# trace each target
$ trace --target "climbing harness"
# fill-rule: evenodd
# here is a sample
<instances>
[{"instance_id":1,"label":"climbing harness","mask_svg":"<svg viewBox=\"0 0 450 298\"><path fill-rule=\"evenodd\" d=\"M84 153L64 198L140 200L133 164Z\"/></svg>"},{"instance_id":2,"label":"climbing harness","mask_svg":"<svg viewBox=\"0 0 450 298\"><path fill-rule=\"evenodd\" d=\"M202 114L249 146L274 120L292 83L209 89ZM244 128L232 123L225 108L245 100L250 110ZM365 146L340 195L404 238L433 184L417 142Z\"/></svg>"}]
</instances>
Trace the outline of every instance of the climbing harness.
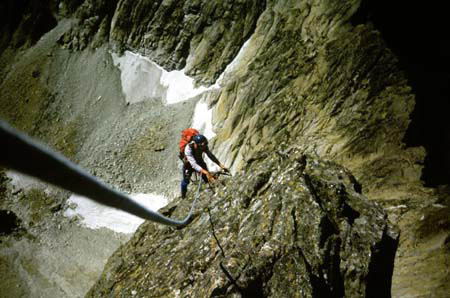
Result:
<instances>
[{"instance_id":1,"label":"climbing harness","mask_svg":"<svg viewBox=\"0 0 450 298\"><path fill-rule=\"evenodd\" d=\"M188 215L183 220L175 220L167 217L157 212L151 210L133 200L127 195L111 188L60 154L49 149L33 140L29 137L13 128L0 119L0 165L10 168L28 175L36 177L51 184L61 187L70 191L89 198L101 204L122 210L147 220L171 226L183 226L189 223L197 200L200 192L201 182L199 184L197 195L193 202Z\"/></svg>"}]
</instances>

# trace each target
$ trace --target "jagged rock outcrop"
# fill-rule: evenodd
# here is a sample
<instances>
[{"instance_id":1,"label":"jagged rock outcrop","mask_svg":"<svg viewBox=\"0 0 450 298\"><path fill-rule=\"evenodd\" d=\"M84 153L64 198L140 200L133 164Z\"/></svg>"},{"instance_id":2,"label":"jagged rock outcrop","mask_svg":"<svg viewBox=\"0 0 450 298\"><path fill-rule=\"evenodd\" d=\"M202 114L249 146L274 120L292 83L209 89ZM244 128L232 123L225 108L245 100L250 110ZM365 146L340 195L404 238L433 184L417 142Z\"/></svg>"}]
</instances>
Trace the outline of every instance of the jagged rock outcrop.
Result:
<instances>
[{"instance_id":1,"label":"jagged rock outcrop","mask_svg":"<svg viewBox=\"0 0 450 298\"><path fill-rule=\"evenodd\" d=\"M168 70L185 68L186 73L195 77L202 83L213 83L219 75L237 54L244 41L248 39L255 29L257 20L265 8L265 1L248 0L244 1L162 1L118 1L90 0L84 2L77 11L77 15L80 19L79 25L61 39L62 43L72 49L83 49L89 46L96 47L108 40L119 50L132 49L149 57L160 65L164 65Z\"/></svg>"},{"instance_id":2,"label":"jagged rock outcrop","mask_svg":"<svg viewBox=\"0 0 450 298\"><path fill-rule=\"evenodd\" d=\"M132 295L143 297L174 297L179 295L193 297L384 297L390 296L390 279L398 234L386 221L386 214L381 207L370 201L361 194L359 184L347 170L331 162L325 162L301 154L298 150L292 149L268 154L262 154L255 157L244 171L213 192L203 192L200 198L199 210L190 224L184 229L163 227L150 223L143 225L130 241L111 258L100 281L91 290L88 297L126 297ZM173 217L181 217L189 209L189 201L176 201L163 209Z\"/></svg>"},{"instance_id":3,"label":"jagged rock outcrop","mask_svg":"<svg viewBox=\"0 0 450 298\"><path fill-rule=\"evenodd\" d=\"M148 115L135 122L137 137L122 138L120 144L131 143L130 148L108 148L122 132L129 132L126 121L141 112L140 106L125 107L116 84L108 82L116 80L105 45L120 53L127 48L151 58L167 69L183 69L196 78L197 83L213 84L230 62L235 62L220 82L221 88L210 92L206 98L214 109L214 123L217 134L213 144L221 160L237 171L259 171L255 155L261 150L279 150L278 144L294 145L306 153L319 156L318 165L335 166L319 160L328 159L343 165L353 173L361 186L356 189L344 183L349 202L361 197L358 192L377 202L387 210L391 221L400 225L401 237L393 275L393 296L430 296L445 297L448 292L449 237L448 190L424 188L420 179L425 153L422 147L406 148L403 140L414 104L414 96L392 52L388 49L376 28L361 21L360 1L280 0L192 1L66 0L47 3L39 7L29 2L7 20L13 24L4 27L0 46L10 44L0 57L0 84L4 92L0 98L1 115L28 132L41 136L53 146L95 170L110 182L124 179L107 175L106 165L128 175L123 188L140 188L153 173L172 172L164 162L173 152L147 156L140 151L154 146L151 131L160 129ZM345 273L324 265L328 259L311 259L306 241L293 240L285 234L281 240L293 242L292 248L273 246L273 252L284 257L278 266L270 267L275 258L259 254L265 240L234 258L220 258L214 239L206 252L193 252L200 265L187 265L211 279L193 278L203 284L216 278L218 285L209 284L198 291L232 295L258 289L268 295L286 281L275 277L280 270L291 270L293 261L310 283L299 282L304 295L315 295L317 282L332 294L373 295L364 289L369 283L335 286L336 278L345 280ZM156 286L151 290L164 292L158 279L168 277L154 271L152 260L144 259L158 244L144 238L155 235L181 252L179 241L201 247L194 239L212 239L204 233L209 230L206 214L200 214L184 231L145 225L130 244L113 258L93 293L105 291L116 283L113 291L127 295L140 292L146 282ZM231 205L239 221L246 208L267 202L269 190L276 196L290 186L281 181L284 187L266 184L268 191L246 195L229 185L216 198L225 204L233 196L245 201L239 205ZM353 229L358 219L351 226L348 214L325 215L324 207L313 204L318 220L329 217L329 250L323 250L322 257L345 251L335 240L345 241L344 228L333 225L341 220ZM299 220L303 215L293 201L269 203L269 210L295 210L281 228L287 232L308 222ZM314 183L306 185L305 174L323 179L323 168L317 177L299 167L296 192L288 195L310 197ZM170 281L176 289L194 290L199 284L190 284L190 279L179 269ZM98 115L103 115L102 132L109 134L108 128L115 127L117 132L106 139L91 133L90 129L97 121ZM33 52L15 53L18 47L27 48L34 44L44 32L53 27L58 19L58 27L42 40ZM175 202L174 217L186 214L187 202ZM311 220L309 227L319 239L324 227ZM25 30L31 20L46 25L33 32ZM237 281L233 284L220 268L220 260ZM20 12L34 11L29 19L18 20ZM240 234L229 234L235 242L244 245ZM226 211L213 208L213 215L227 217ZM167 111L177 116L185 109L181 106ZM99 77L98 86L88 77L94 73ZM334 274L333 281L324 277L328 269ZM246 178L236 177L233 183L241 185ZM249 215L248 221L259 223L260 218ZM100 148L93 159L89 148ZM352 259L341 254L341 265ZM177 140L164 139L167 148ZM131 180L131 171L138 173L136 182ZM227 239L226 231L219 231L220 239ZM228 240L226 253L235 249ZM367 277L367 271L357 269L361 276ZM262 234L272 227L259 227ZM156 162L156 167L147 167L148 162ZM272 281L258 288L258 282ZM360 211L359 206L351 205L350 209ZM378 215L384 214L376 207L372 206ZM255 274L267 269L270 274ZM57 79L51 73L62 72ZM250 186L244 183L241 191Z\"/></svg>"},{"instance_id":4,"label":"jagged rock outcrop","mask_svg":"<svg viewBox=\"0 0 450 298\"><path fill-rule=\"evenodd\" d=\"M221 147L228 163L237 169L245 165L245 159L251 158L252 153L269 143L282 141L300 144L307 150L340 162L352 170L373 198L384 198L393 186L402 188L403 192L421 187L420 175L425 154L423 148L406 148L402 142L414 104L414 97L403 74L398 68L397 61L375 29L365 24L353 24L353 17L357 12L359 1L351 0L338 2L328 1L271 1L257 4L253 1L212 2L208 1L168 1L144 2L87 0L79 6L75 14L79 19L78 24L60 38L60 44L71 49L96 48L108 41L118 50L131 49L147 56L168 69L185 68L186 73L194 76L198 83L212 84L236 56L240 48L247 42L243 55L231 73L222 81L223 89L211 94L209 100L215 107L215 124L218 135L216 139L217 147Z\"/></svg>"},{"instance_id":5,"label":"jagged rock outcrop","mask_svg":"<svg viewBox=\"0 0 450 298\"><path fill-rule=\"evenodd\" d=\"M88 0L79 7L76 14L80 19L79 24L61 38L61 43L69 48L80 49L90 46L96 47L108 40L119 50L132 49L147 56L169 69L184 67L186 73L195 76L198 82L213 83L238 53L239 49L248 41L243 56L235 69L223 82L223 90L210 96L210 102L215 105L215 122L218 133L217 144L226 150L227 162L237 168L243 166L252 153L270 142L284 141L302 145L305 149L338 161L349 167L374 196L381 197L394 185L420 187L419 179L425 152L420 148L404 148L403 139L414 104L414 98L403 74L398 68L397 61L375 29L365 24L353 24L353 17L357 12L359 1L282 1L262 3L251 1L218 2L200 1L175 1L137 2Z\"/></svg>"},{"instance_id":6,"label":"jagged rock outcrop","mask_svg":"<svg viewBox=\"0 0 450 298\"><path fill-rule=\"evenodd\" d=\"M198 82L213 83L235 56L246 40L245 56L225 82L221 93L211 95L210 101L215 105L215 121L218 132L217 143L227 150L228 162L239 168L252 153L274 139L303 144L304 148L343 163L350 168L366 187L366 191L377 191L397 185L413 184L419 180L424 151L419 148L405 149L402 142L413 106L413 96L404 76L399 69L395 58L374 29L366 25L352 26L352 18L357 12L359 1L323 2L307 1L300 2L286 1L259 3L252 1L218 2L200 1L157 1L152 3L123 1L113 2L89 0L83 3L76 12L81 22L60 40L67 47L77 49L98 45L108 40L119 49L132 49L147 56L169 69L184 67L187 74L194 75Z\"/></svg>"},{"instance_id":7,"label":"jagged rock outcrop","mask_svg":"<svg viewBox=\"0 0 450 298\"><path fill-rule=\"evenodd\" d=\"M28 47L36 43L40 37L51 29L56 26L57 21L53 13L54 8L50 0L39 1L41 2L22 0L17 1L11 0L5 0L0 3L0 54L5 48L9 47L18 48L23 46Z\"/></svg>"},{"instance_id":8,"label":"jagged rock outcrop","mask_svg":"<svg viewBox=\"0 0 450 298\"><path fill-rule=\"evenodd\" d=\"M215 119L219 131L217 139L218 144L234 144L226 147L228 160L237 168L245 164L245 159L252 157L252 152L270 143L285 141L300 145L307 150L340 162L352 170L364 186L366 192L380 192L395 185L418 182L424 153L420 148L405 149L402 140L409 122L409 115L414 105L413 96L405 78L396 63L396 59L385 45L377 32L366 25L351 27L350 22L352 11L349 5L357 5L354 1L326 3L320 5L297 4L290 7L279 4L268 8L263 15L246 51L247 59L243 59L221 92L210 99L213 103L217 101ZM327 19L328 14L336 17Z\"/></svg>"}]
</instances>

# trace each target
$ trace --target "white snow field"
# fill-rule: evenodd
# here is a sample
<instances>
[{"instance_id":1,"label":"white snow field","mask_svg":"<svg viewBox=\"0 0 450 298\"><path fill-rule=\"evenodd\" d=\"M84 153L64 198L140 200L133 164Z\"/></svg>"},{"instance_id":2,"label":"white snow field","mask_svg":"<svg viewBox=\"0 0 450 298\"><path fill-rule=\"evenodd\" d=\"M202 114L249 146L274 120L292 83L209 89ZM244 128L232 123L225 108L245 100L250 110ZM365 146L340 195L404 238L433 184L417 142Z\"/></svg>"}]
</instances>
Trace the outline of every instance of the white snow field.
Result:
<instances>
[{"instance_id":1,"label":"white snow field","mask_svg":"<svg viewBox=\"0 0 450 298\"><path fill-rule=\"evenodd\" d=\"M134 233L136 230L145 220L136 216L130 214L126 212L99 204L85 197L73 194L69 199L68 202L77 204L75 209L67 209L64 215L68 217L72 217L78 215L82 217L81 223L87 227L92 229L107 228L116 232L128 234ZM151 210L156 211L166 205L169 201L164 196L155 194L131 194L130 197L135 201Z\"/></svg>"}]
</instances>

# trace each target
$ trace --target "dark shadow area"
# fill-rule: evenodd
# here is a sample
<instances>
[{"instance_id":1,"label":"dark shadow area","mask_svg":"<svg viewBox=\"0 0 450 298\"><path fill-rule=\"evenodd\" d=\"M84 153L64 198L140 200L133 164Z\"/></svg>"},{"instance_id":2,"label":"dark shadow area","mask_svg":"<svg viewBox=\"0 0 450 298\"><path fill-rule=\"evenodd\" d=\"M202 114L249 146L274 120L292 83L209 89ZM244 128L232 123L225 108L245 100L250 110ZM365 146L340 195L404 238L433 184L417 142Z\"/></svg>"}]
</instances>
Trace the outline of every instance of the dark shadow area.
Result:
<instances>
[{"instance_id":1,"label":"dark shadow area","mask_svg":"<svg viewBox=\"0 0 450 298\"><path fill-rule=\"evenodd\" d=\"M327 284L326 280L322 276L318 276L314 274L312 266L308 262L303 252L299 249L299 254L302 259L303 259L306 271L307 271L312 291L312 297L343 297L341 296L335 295L332 290ZM343 288L338 286L337 288Z\"/></svg>"},{"instance_id":2,"label":"dark shadow area","mask_svg":"<svg viewBox=\"0 0 450 298\"><path fill-rule=\"evenodd\" d=\"M394 266L394 262L399 239L392 239L385 230L381 242L377 246L373 248L371 261L369 265L369 273L367 277L366 297L380 298L383 297L391 297L392 278Z\"/></svg>"},{"instance_id":3,"label":"dark shadow area","mask_svg":"<svg viewBox=\"0 0 450 298\"><path fill-rule=\"evenodd\" d=\"M0 210L0 236L4 236L7 235L12 234L20 229L21 220L12 212L7 210Z\"/></svg>"},{"instance_id":4,"label":"dark shadow area","mask_svg":"<svg viewBox=\"0 0 450 298\"><path fill-rule=\"evenodd\" d=\"M0 4L0 53L8 46L15 48L19 48L23 46L30 46L36 43L45 33L49 31L57 25L57 22L52 12L53 2L50 0L35 1L29 0L2 0Z\"/></svg>"},{"instance_id":5,"label":"dark shadow area","mask_svg":"<svg viewBox=\"0 0 450 298\"><path fill-rule=\"evenodd\" d=\"M242 289L241 288L241 293L242 297L247 298L259 297L264 298L262 297L267 297L264 293L263 288L264 290L264 283L261 277L259 275L259 277L249 283L246 288Z\"/></svg>"},{"instance_id":6,"label":"dark shadow area","mask_svg":"<svg viewBox=\"0 0 450 298\"><path fill-rule=\"evenodd\" d=\"M388 46L394 53L398 57L401 69L405 71L406 76L416 98L416 105L411 117L411 123L404 139L408 147L425 146L427 153L422 178L426 186L435 186L450 183L450 121L449 117L450 109L450 35L447 31L450 27L450 21L447 10L443 7L445 2L425 3L411 1L407 2L382 0L363 0L359 11L352 20L354 24L365 23L372 23L376 29L380 31Z\"/></svg>"}]
</instances>

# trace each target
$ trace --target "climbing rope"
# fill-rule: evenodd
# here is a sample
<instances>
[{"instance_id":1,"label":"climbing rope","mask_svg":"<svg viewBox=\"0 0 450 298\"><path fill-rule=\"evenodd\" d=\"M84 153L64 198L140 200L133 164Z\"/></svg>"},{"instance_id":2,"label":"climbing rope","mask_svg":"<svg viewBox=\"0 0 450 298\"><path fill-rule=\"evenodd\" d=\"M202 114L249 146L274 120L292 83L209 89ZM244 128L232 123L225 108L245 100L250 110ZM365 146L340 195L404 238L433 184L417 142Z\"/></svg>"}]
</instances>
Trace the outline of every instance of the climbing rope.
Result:
<instances>
[{"instance_id":1,"label":"climbing rope","mask_svg":"<svg viewBox=\"0 0 450 298\"><path fill-rule=\"evenodd\" d=\"M197 200L199 196L202 183L202 178L199 184L197 194L193 202L188 215L183 220L174 220L149 209L135 201L125 194L113 189L90 174L60 154L49 149L33 140L10 126L4 121L0 120L0 165L10 168L28 175L36 177L44 181L89 198L101 204L122 210L147 220L171 226L183 226L189 223Z\"/></svg>"},{"instance_id":2,"label":"climbing rope","mask_svg":"<svg viewBox=\"0 0 450 298\"><path fill-rule=\"evenodd\" d=\"M226 258L225 251L218 238L215 231L215 226L212 219L212 216L210 207L207 207L207 209L209 217L209 221L211 226L212 232L212 234L221 252L222 256L222 258ZM230 282L230 283L234 285L238 291L242 293L243 292L241 287L237 284L237 279L233 277L231 273L227 269L223 263L224 262L220 260L219 265L222 271ZM217 174L217 176L220 175L227 175L231 176L231 174L222 172Z\"/></svg>"}]
</instances>

